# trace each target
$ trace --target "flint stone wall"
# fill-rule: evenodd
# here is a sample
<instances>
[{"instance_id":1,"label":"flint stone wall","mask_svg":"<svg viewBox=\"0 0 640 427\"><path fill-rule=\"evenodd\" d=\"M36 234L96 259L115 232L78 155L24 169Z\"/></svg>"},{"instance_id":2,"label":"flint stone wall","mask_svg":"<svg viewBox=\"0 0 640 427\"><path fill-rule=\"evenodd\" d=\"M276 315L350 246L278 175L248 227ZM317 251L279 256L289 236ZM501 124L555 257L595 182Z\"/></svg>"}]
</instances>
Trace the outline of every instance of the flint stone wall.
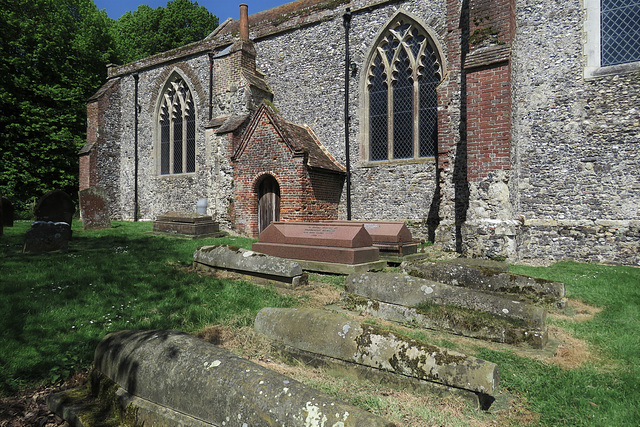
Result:
<instances>
[{"instance_id":1,"label":"flint stone wall","mask_svg":"<svg viewBox=\"0 0 640 427\"><path fill-rule=\"evenodd\" d=\"M513 54L513 142L512 155L513 177L509 185L514 210L512 219L521 222L511 228L516 234L517 259L524 261L553 261L565 258L640 265L639 221L640 217L640 70L585 80L584 71L586 65L584 24L586 17L585 2L577 0L558 2L552 0L532 1L517 1L517 31Z\"/></svg>"}]
</instances>

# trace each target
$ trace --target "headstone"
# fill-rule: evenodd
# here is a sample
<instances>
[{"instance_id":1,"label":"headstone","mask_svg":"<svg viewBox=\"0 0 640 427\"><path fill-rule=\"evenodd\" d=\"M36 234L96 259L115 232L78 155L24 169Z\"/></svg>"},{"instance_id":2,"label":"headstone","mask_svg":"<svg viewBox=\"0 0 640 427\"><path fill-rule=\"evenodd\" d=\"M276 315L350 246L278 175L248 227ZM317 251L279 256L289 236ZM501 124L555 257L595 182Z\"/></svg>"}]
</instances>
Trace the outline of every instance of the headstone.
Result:
<instances>
[{"instance_id":1,"label":"headstone","mask_svg":"<svg viewBox=\"0 0 640 427\"><path fill-rule=\"evenodd\" d=\"M80 211L84 230L110 228L111 226L107 196L104 188L98 187L90 187L78 192Z\"/></svg>"},{"instance_id":2,"label":"headstone","mask_svg":"<svg viewBox=\"0 0 640 427\"><path fill-rule=\"evenodd\" d=\"M35 207L34 212L36 221L53 222L64 222L72 226L72 219L75 212L75 206L70 196L66 193L60 190L52 190L41 197Z\"/></svg>"},{"instance_id":3,"label":"headstone","mask_svg":"<svg viewBox=\"0 0 640 427\"><path fill-rule=\"evenodd\" d=\"M416 253L418 242L414 241L411 232L404 222L374 221L328 221L328 223L340 223L363 224L365 228L372 238L373 246L377 247L380 252L380 256L398 256L400 257Z\"/></svg>"},{"instance_id":4,"label":"headstone","mask_svg":"<svg viewBox=\"0 0 640 427\"><path fill-rule=\"evenodd\" d=\"M23 249L23 253L37 253L50 252L58 250L64 250L68 248L68 243L71 238L71 225L65 222L39 221L34 221L25 236L25 241Z\"/></svg>"},{"instance_id":5,"label":"headstone","mask_svg":"<svg viewBox=\"0 0 640 427\"><path fill-rule=\"evenodd\" d=\"M332 224L324 223L280 222L273 222L259 235L259 242L253 244L252 250L270 255L284 258L346 264L361 264L379 260L379 250L373 246L371 237L362 224L338 223Z\"/></svg>"},{"instance_id":6,"label":"headstone","mask_svg":"<svg viewBox=\"0 0 640 427\"><path fill-rule=\"evenodd\" d=\"M13 227L14 217L14 208L12 203L5 197L1 197L0 216L2 219L2 225L8 227Z\"/></svg>"},{"instance_id":7,"label":"headstone","mask_svg":"<svg viewBox=\"0 0 640 427\"><path fill-rule=\"evenodd\" d=\"M153 231L159 233L178 235L188 237L216 237L222 235L219 230L219 224L210 216L197 213L192 213L172 211L161 215L153 222Z\"/></svg>"}]
</instances>

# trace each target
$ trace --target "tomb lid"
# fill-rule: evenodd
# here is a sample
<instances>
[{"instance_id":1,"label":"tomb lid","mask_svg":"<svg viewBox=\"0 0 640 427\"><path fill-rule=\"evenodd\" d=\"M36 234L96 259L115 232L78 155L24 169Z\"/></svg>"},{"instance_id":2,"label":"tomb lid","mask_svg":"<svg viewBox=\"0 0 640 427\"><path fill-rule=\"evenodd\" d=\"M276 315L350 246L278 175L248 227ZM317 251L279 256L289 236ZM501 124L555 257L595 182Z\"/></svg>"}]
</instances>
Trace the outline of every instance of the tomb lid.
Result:
<instances>
[{"instance_id":1,"label":"tomb lid","mask_svg":"<svg viewBox=\"0 0 640 427\"><path fill-rule=\"evenodd\" d=\"M337 223L333 224L316 222L272 222L259 236L259 243L272 243L298 245L355 248L370 247L373 243L371 237L362 224L349 224Z\"/></svg>"},{"instance_id":2,"label":"tomb lid","mask_svg":"<svg viewBox=\"0 0 640 427\"><path fill-rule=\"evenodd\" d=\"M409 230L404 222L386 221L325 221L328 223L343 223L362 224L370 235L374 243L404 243L413 242L411 231Z\"/></svg>"},{"instance_id":3,"label":"tomb lid","mask_svg":"<svg viewBox=\"0 0 640 427\"><path fill-rule=\"evenodd\" d=\"M195 223L212 221L212 217L208 215L198 214L200 213L190 212L170 211L158 216L156 220L159 221L167 221L178 222Z\"/></svg>"}]
</instances>

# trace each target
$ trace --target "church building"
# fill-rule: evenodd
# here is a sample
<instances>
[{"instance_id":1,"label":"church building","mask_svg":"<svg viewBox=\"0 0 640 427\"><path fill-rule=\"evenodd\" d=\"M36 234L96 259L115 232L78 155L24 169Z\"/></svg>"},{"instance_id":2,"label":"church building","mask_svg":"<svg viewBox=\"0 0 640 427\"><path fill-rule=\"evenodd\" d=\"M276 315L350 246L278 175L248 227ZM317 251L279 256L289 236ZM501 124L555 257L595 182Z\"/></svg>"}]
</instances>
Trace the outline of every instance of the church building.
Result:
<instances>
[{"instance_id":1,"label":"church building","mask_svg":"<svg viewBox=\"0 0 640 427\"><path fill-rule=\"evenodd\" d=\"M272 220L303 221L338 219L406 221L414 236L433 241L437 246L469 256L539 263L568 259L640 265L640 8L612 0L300 0L249 16L246 5L241 5L241 19L226 21L202 41L131 63L108 68L108 80L88 102L87 142L80 152L80 189L99 185L108 192L112 219L153 219L168 211L194 211L199 200L206 200L207 212L224 227L255 238Z\"/></svg>"}]
</instances>

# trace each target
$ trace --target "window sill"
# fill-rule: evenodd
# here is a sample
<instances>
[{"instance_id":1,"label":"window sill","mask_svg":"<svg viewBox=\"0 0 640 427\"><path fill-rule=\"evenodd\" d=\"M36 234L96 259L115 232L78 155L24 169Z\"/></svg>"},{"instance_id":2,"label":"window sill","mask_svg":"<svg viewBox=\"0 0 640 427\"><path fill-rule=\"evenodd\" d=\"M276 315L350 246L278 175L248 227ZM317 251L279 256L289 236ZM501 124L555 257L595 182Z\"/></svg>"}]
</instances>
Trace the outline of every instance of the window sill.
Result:
<instances>
[{"instance_id":1,"label":"window sill","mask_svg":"<svg viewBox=\"0 0 640 427\"><path fill-rule=\"evenodd\" d=\"M636 72L640 72L640 61L610 66L602 67L585 67L584 74L585 80L592 80L603 77L615 75L626 74Z\"/></svg>"},{"instance_id":2,"label":"window sill","mask_svg":"<svg viewBox=\"0 0 640 427\"><path fill-rule=\"evenodd\" d=\"M184 178L193 177L196 175L197 171L195 172L184 173L166 174L160 174L156 175L156 178L162 179L173 178Z\"/></svg>"},{"instance_id":3,"label":"window sill","mask_svg":"<svg viewBox=\"0 0 640 427\"><path fill-rule=\"evenodd\" d=\"M435 162L435 156L431 156L429 157L416 158L406 159L400 159L377 161L362 161L358 166L365 168L370 168L388 166L396 166L410 164L423 164Z\"/></svg>"}]
</instances>

